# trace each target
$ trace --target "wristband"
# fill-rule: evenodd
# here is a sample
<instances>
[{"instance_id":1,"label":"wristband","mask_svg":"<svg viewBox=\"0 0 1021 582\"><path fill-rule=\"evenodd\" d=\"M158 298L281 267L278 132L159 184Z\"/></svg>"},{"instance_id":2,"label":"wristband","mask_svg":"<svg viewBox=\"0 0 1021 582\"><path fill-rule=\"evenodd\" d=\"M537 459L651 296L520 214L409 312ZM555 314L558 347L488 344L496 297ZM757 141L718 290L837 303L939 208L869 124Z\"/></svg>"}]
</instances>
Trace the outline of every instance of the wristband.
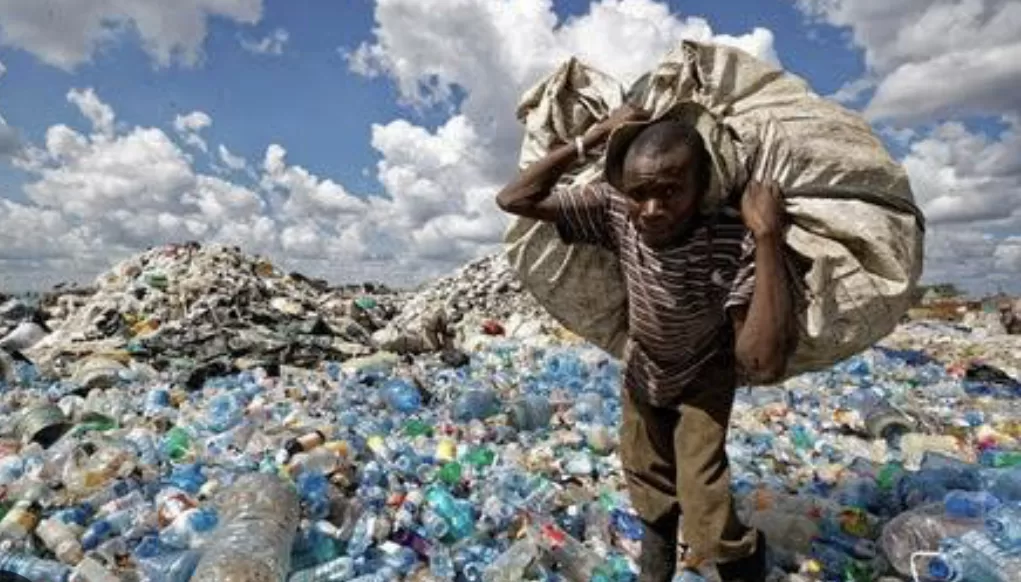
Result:
<instances>
[{"instance_id":1,"label":"wristband","mask_svg":"<svg viewBox=\"0 0 1021 582\"><path fill-rule=\"evenodd\" d=\"M575 136L575 145L578 159L582 161L585 157L585 153L584 142L580 136Z\"/></svg>"}]
</instances>

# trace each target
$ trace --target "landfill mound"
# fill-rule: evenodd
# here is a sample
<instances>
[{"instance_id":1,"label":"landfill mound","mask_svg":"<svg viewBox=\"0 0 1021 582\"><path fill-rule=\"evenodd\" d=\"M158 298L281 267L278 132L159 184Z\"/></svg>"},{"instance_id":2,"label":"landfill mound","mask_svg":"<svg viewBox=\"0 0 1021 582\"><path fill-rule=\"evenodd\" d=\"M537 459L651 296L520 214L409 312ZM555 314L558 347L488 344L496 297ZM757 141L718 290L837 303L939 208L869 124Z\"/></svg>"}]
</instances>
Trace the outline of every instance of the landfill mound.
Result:
<instances>
[{"instance_id":1,"label":"landfill mound","mask_svg":"<svg viewBox=\"0 0 1021 582\"><path fill-rule=\"evenodd\" d=\"M498 333L514 337L526 337L541 333L560 331L560 326L530 294L522 291L522 286L503 253L497 253L470 262L451 274L428 283L411 293L402 304L398 313L385 328L373 334L377 344L384 349L419 352L436 348L418 339L429 328L441 322L450 326L462 345L473 345L478 332L486 320L500 323Z\"/></svg>"},{"instance_id":2,"label":"landfill mound","mask_svg":"<svg viewBox=\"0 0 1021 582\"><path fill-rule=\"evenodd\" d=\"M121 351L160 370L185 360L200 366L215 362L225 371L280 364L308 365L325 360L341 360L371 352L371 333L389 314L386 295L378 297L364 310L353 303L352 298L296 273L285 274L265 259L246 255L236 247L190 244L159 247L122 261L97 279L94 293L90 297L56 301L55 315L62 317L48 337L23 352L40 367L58 373L83 356Z\"/></svg>"}]
</instances>

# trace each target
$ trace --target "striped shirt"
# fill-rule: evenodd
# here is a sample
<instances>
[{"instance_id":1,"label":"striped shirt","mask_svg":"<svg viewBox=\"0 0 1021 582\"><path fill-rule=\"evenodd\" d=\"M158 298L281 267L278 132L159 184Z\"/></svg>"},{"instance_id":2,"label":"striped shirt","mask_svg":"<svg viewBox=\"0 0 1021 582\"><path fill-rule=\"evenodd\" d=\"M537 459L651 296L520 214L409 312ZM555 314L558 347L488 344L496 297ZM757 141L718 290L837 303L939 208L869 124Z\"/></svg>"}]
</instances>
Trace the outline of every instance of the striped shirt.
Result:
<instances>
[{"instance_id":1,"label":"striped shirt","mask_svg":"<svg viewBox=\"0 0 1021 582\"><path fill-rule=\"evenodd\" d=\"M733 326L727 314L730 308L745 306L750 302L755 280L754 241L735 209L726 209L711 220L703 219L694 226L690 235L664 248L651 248L644 243L628 216L626 200L607 183L597 183L560 189L556 194L559 202L555 226L564 243L600 245L618 254L627 292L630 344L625 357L625 387L638 398L658 407L673 407L679 404L684 391L711 376L720 383L720 371L727 381L737 382L733 353Z\"/></svg>"}]
</instances>

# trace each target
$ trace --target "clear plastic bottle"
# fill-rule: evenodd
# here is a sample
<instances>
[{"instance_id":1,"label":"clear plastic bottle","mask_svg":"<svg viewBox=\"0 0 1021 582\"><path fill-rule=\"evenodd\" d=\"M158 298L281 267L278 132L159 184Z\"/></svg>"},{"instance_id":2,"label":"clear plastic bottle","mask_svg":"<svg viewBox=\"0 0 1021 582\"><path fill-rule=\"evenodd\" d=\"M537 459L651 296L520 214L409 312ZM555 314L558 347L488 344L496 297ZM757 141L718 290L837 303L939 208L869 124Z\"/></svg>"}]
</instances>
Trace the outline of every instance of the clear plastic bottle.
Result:
<instances>
[{"instance_id":1,"label":"clear plastic bottle","mask_svg":"<svg viewBox=\"0 0 1021 582\"><path fill-rule=\"evenodd\" d=\"M442 581L453 581L456 576L456 571L450 550L444 544L436 543L430 547L429 554L429 571L432 576Z\"/></svg>"},{"instance_id":2,"label":"clear plastic bottle","mask_svg":"<svg viewBox=\"0 0 1021 582\"><path fill-rule=\"evenodd\" d=\"M23 542L35 530L39 520L39 505L26 500L19 500L7 513L0 522L0 541Z\"/></svg>"},{"instance_id":3,"label":"clear plastic bottle","mask_svg":"<svg viewBox=\"0 0 1021 582\"><path fill-rule=\"evenodd\" d=\"M929 577L950 582L1016 582L1018 573L1021 572L1021 557L1010 555L994 544L983 532L977 530L968 532L959 537L946 540L941 546L940 557L930 561L928 567Z\"/></svg>"},{"instance_id":4,"label":"clear plastic bottle","mask_svg":"<svg viewBox=\"0 0 1021 582\"><path fill-rule=\"evenodd\" d=\"M83 550L76 534L71 527L58 519L52 517L43 520L38 524L35 533L49 550L63 563L74 565L81 561L83 557Z\"/></svg>"},{"instance_id":5,"label":"clear plastic bottle","mask_svg":"<svg viewBox=\"0 0 1021 582\"><path fill-rule=\"evenodd\" d=\"M355 577L355 568L353 559L348 556L340 556L328 562L292 573L287 579L287 582L344 582L350 580Z\"/></svg>"},{"instance_id":6,"label":"clear plastic bottle","mask_svg":"<svg viewBox=\"0 0 1021 582\"><path fill-rule=\"evenodd\" d=\"M188 582L196 568L201 553L191 550L158 555L142 558L135 558L141 570L150 582Z\"/></svg>"},{"instance_id":7,"label":"clear plastic bottle","mask_svg":"<svg viewBox=\"0 0 1021 582\"><path fill-rule=\"evenodd\" d=\"M71 570L68 566L55 561L41 559L26 555L9 552L0 551L0 573L8 573L18 575L26 579L30 582L65 582L70 578Z\"/></svg>"},{"instance_id":8,"label":"clear plastic bottle","mask_svg":"<svg viewBox=\"0 0 1021 582\"><path fill-rule=\"evenodd\" d=\"M941 541L946 538L960 535L968 531L983 527L981 521L969 520L956 520L947 516L943 503L933 503L900 514L885 525L880 538L880 543L884 553L895 570L902 575L910 576L912 555L918 552L930 552L938 550Z\"/></svg>"},{"instance_id":9,"label":"clear plastic bottle","mask_svg":"<svg viewBox=\"0 0 1021 582\"><path fill-rule=\"evenodd\" d=\"M539 556L539 549L532 537L526 537L519 540L487 567L483 574L483 582L516 582L525 578L525 573L528 568Z\"/></svg>"},{"instance_id":10,"label":"clear plastic bottle","mask_svg":"<svg viewBox=\"0 0 1021 582\"><path fill-rule=\"evenodd\" d=\"M277 475L262 473L242 475L229 489L224 490L219 509L220 523L196 568L192 582L277 582L284 580L290 568L291 551L300 516L299 500L295 491Z\"/></svg>"},{"instance_id":11,"label":"clear plastic bottle","mask_svg":"<svg viewBox=\"0 0 1021 582\"><path fill-rule=\"evenodd\" d=\"M991 510L985 520L985 525L991 539L1004 550L1015 551L1021 548L1021 505L1017 504L999 506Z\"/></svg>"}]
</instances>

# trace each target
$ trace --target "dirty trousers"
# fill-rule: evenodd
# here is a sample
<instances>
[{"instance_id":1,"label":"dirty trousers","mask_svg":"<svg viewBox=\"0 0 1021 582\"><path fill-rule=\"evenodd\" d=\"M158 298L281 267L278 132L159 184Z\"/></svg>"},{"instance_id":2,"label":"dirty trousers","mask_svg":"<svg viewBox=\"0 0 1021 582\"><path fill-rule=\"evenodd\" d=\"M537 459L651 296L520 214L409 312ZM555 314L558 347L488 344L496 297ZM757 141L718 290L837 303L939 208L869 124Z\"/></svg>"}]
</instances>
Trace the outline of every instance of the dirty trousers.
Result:
<instances>
[{"instance_id":1,"label":"dirty trousers","mask_svg":"<svg viewBox=\"0 0 1021 582\"><path fill-rule=\"evenodd\" d=\"M709 560L727 562L754 554L757 533L740 522L734 512L729 464L725 448L728 426L736 390L730 382L693 389L676 409L654 407L634 397L631 389L624 388L622 398L623 403L620 454L633 506L643 520L650 523L660 522L680 506L684 541L690 547L688 564Z\"/></svg>"}]
</instances>

